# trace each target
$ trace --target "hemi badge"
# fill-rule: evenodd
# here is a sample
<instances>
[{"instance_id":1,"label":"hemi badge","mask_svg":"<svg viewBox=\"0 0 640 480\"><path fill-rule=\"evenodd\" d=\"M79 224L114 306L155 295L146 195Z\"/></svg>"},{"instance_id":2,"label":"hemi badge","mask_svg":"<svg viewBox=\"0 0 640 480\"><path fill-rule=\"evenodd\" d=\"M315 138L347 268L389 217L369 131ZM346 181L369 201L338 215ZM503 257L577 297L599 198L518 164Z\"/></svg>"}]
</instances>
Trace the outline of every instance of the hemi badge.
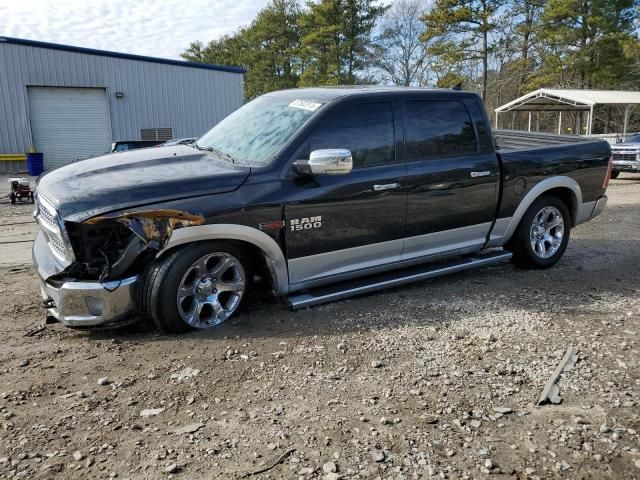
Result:
<instances>
[{"instance_id":1,"label":"hemi badge","mask_svg":"<svg viewBox=\"0 0 640 480\"><path fill-rule=\"evenodd\" d=\"M279 229L284 227L286 222L282 221L272 221L274 222L260 223L259 225L259 229L264 230Z\"/></svg>"}]
</instances>

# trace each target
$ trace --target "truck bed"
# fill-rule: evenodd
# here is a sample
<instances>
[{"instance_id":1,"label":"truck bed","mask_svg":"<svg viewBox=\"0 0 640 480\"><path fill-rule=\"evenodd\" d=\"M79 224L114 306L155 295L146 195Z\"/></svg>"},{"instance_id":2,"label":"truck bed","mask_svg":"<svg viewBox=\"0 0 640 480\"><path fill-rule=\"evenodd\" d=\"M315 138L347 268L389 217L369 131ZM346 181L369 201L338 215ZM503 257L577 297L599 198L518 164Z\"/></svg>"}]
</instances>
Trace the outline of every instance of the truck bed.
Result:
<instances>
[{"instance_id":1,"label":"truck bed","mask_svg":"<svg viewBox=\"0 0 640 480\"><path fill-rule=\"evenodd\" d=\"M494 136L496 148L501 152L525 149L543 148L562 145L581 144L602 141L599 139L594 139L573 135L562 135L549 133L531 132L503 129L494 130Z\"/></svg>"}]
</instances>

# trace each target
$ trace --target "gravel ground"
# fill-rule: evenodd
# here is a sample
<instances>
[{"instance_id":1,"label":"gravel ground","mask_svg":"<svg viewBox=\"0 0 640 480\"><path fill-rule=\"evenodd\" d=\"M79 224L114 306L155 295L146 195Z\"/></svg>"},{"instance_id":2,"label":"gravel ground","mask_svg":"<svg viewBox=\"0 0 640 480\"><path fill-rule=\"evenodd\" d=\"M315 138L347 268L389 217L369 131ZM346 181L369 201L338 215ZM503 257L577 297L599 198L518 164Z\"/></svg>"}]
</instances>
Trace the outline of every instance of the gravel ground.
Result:
<instances>
[{"instance_id":1,"label":"gravel ground","mask_svg":"<svg viewBox=\"0 0 640 480\"><path fill-rule=\"evenodd\" d=\"M5 333L0 349L0 478L237 478L266 469L250 478L336 479L375 478L482 478L494 475L510 478L640 478L639 338L640 332L640 177L622 176L609 188L610 204L601 217L574 230L565 258L554 268L546 271L522 271L507 263L292 313L276 300L257 298L235 320L216 330L164 337L139 325L115 331L77 332L54 324L42 329L36 275L17 258L29 243L15 243L0 268L0 327ZM536 400L569 345L577 348L579 360L559 381L562 404L535 407ZM30 206L13 207L0 202L2 233L21 240L32 232L10 231L6 224L29 220Z\"/></svg>"}]
</instances>

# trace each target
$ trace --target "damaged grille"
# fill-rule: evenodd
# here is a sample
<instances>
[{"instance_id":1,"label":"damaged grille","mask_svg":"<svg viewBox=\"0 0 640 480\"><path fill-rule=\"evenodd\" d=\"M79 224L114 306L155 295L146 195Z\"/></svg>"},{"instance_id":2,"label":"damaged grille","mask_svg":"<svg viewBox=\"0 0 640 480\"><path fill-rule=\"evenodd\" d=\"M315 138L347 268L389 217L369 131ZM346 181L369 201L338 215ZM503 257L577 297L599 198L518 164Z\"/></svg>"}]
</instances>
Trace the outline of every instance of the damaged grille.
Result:
<instances>
[{"instance_id":1,"label":"damaged grille","mask_svg":"<svg viewBox=\"0 0 640 480\"><path fill-rule=\"evenodd\" d=\"M111 272L111 268L115 265L129 243L133 237L133 233L123 225L114 221L106 221L97 225L88 224L80 224L68 223L68 230L69 238L75 252L77 262L83 265L83 275L89 278L108 277Z\"/></svg>"}]
</instances>

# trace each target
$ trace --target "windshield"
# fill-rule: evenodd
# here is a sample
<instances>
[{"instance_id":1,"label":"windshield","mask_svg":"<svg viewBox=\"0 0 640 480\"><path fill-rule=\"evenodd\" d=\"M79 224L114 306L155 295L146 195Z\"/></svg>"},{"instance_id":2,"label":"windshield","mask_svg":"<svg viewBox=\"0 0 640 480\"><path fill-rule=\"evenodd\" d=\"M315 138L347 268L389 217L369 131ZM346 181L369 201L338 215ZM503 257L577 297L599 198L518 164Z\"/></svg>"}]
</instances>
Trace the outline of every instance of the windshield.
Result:
<instances>
[{"instance_id":1,"label":"windshield","mask_svg":"<svg viewBox=\"0 0 640 480\"><path fill-rule=\"evenodd\" d=\"M635 134L630 137L626 139L624 143L640 143L640 134Z\"/></svg>"},{"instance_id":2,"label":"windshield","mask_svg":"<svg viewBox=\"0 0 640 480\"><path fill-rule=\"evenodd\" d=\"M224 119L196 142L195 147L202 149L209 149L236 163L254 167L267 166L292 136L323 105L319 101L279 96L271 96L267 95L258 98L246 104Z\"/></svg>"}]
</instances>

